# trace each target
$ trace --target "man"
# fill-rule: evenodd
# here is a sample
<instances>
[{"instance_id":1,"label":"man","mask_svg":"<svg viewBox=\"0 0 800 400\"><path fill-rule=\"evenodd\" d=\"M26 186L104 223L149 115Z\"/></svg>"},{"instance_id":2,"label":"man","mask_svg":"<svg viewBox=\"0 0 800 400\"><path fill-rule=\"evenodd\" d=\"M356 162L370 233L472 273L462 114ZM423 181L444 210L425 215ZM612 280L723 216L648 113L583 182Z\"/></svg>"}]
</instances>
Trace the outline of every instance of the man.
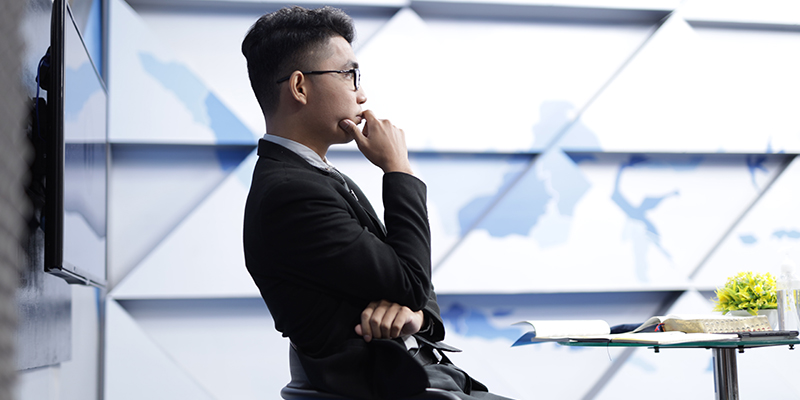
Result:
<instances>
[{"instance_id":1,"label":"man","mask_svg":"<svg viewBox=\"0 0 800 400\"><path fill-rule=\"evenodd\" d=\"M355 34L351 18L339 10L327 7L314 10L295 7L264 15L252 26L242 44L251 83L266 120L267 133L259 143L258 158L246 206L244 222L244 245L246 265L274 318L276 328L292 341L292 354L300 363L293 366L293 381L302 378L313 388L359 399L391 399L419 393L429 386L450 390L465 399L496 398L485 387L451 364L441 351L458 351L442 343L444 328L431 282L430 236L426 207L426 186L414 176L408 158L403 131L361 107L368 100L360 82L360 72L351 45ZM366 158L384 171L383 184L385 227L358 186L327 163L326 154L331 145L355 141Z\"/></svg>"}]
</instances>

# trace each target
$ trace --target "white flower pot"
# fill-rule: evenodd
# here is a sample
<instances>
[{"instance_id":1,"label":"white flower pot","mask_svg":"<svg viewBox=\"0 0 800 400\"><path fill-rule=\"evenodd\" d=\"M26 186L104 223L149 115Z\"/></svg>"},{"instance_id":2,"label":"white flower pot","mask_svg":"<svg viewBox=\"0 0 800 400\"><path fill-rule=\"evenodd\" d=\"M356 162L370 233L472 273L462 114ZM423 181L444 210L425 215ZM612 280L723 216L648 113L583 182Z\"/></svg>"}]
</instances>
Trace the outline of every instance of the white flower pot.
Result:
<instances>
[{"instance_id":1,"label":"white flower pot","mask_svg":"<svg viewBox=\"0 0 800 400\"><path fill-rule=\"evenodd\" d=\"M767 316L769 323L773 330L778 330L778 318L777 309L763 309L757 311L757 314ZM746 310L732 310L727 315L738 317L749 316L753 316Z\"/></svg>"}]
</instances>

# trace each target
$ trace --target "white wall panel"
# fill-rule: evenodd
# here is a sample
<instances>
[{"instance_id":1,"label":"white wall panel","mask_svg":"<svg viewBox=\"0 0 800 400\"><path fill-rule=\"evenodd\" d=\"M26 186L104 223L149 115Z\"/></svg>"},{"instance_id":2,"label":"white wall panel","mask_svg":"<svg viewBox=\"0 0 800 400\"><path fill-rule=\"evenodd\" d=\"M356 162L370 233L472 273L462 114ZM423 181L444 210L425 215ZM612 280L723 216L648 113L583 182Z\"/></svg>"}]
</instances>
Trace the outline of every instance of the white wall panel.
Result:
<instances>
[{"instance_id":1,"label":"white wall panel","mask_svg":"<svg viewBox=\"0 0 800 400\"><path fill-rule=\"evenodd\" d=\"M109 105L109 138L111 142L155 143L242 144L254 143L256 138L251 130L247 128L186 64L177 59L159 38L155 36L132 9L123 0L111 0L109 4Z\"/></svg>"},{"instance_id":2,"label":"white wall panel","mask_svg":"<svg viewBox=\"0 0 800 400\"><path fill-rule=\"evenodd\" d=\"M252 171L257 156L254 152L210 194L165 238L126 277L110 294L113 298L183 298L258 296L258 291L245 268L241 236L245 202L251 179Z\"/></svg>"},{"instance_id":3,"label":"white wall panel","mask_svg":"<svg viewBox=\"0 0 800 400\"><path fill-rule=\"evenodd\" d=\"M454 3L463 3L496 4L507 5L511 4L518 5L541 6L559 6L579 8L582 7L590 8L629 9L651 9L662 10L673 9L680 5L681 0L433 0L429 1L423 0L414 0L415 3L425 2Z\"/></svg>"},{"instance_id":4,"label":"white wall panel","mask_svg":"<svg viewBox=\"0 0 800 400\"><path fill-rule=\"evenodd\" d=\"M109 289L113 288L137 265L218 185L245 156L249 148L219 149L202 146L141 146L113 145L109 179L108 208L109 232L108 275Z\"/></svg>"},{"instance_id":5,"label":"white wall panel","mask_svg":"<svg viewBox=\"0 0 800 400\"><path fill-rule=\"evenodd\" d=\"M220 12L220 10L199 10L191 11L150 7L137 7L136 12L158 38L168 44L175 57L192 68L213 92L220 97L250 130L259 134L265 133L264 118L251 88L247 72L246 61L241 52L241 43L250 26L264 13L272 11L279 7L275 4L264 4L263 7L234 8ZM353 15L357 31L357 36L353 46L357 50L364 43L369 41L373 34L382 27L391 15L382 16L391 10L385 12L363 15L357 13Z\"/></svg>"},{"instance_id":6,"label":"white wall panel","mask_svg":"<svg viewBox=\"0 0 800 400\"><path fill-rule=\"evenodd\" d=\"M114 300L107 300L106 343L104 398L108 400L137 400L141 399L172 400L179 398L188 398L200 400L214 400L214 398L202 384L174 362L137 324L135 320Z\"/></svg>"},{"instance_id":7,"label":"white wall panel","mask_svg":"<svg viewBox=\"0 0 800 400\"><path fill-rule=\"evenodd\" d=\"M357 53L364 72L362 80L369 100L365 106L374 110L380 118L388 118L405 130L409 148L414 150L523 152L545 148L563 125L572 120L594 94L603 86L649 35L651 27L644 25L583 25L548 23L435 19L422 18L410 9L403 9L378 34ZM566 104L561 108L550 104Z\"/></svg>"},{"instance_id":8,"label":"white wall panel","mask_svg":"<svg viewBox=\"0 0 800 400\"><path fill-rule=\"evenodd\" d=\"M793 93L800 91L800 76L794 72L800 68L800 60L793 55L800 46L800 32L694 28L676 14L661 27L647 44L581 116L581 121L598 136L600 150L612 152L718 152L747 153L800 152L800 125L795 117L800 101ZM591 147L569 146L568 149L592 149Z\"/></svg>"},{"instance_id":9,"label":"white wall panel","mask_svg":"<svg viewBox=\"0 0 800 400\"><path fill-rule=\"evenodd\" d=\"M198 382L217 400L258 400L268 398L279 398L278 391L290 381L288 363L289 341L273 328L274 323L263 301L257 297L248 299L127 301L121 303L139 327L174 363L193 377Z\"/></svg>"},{"instance_id":10,"label":"white wall panel","mask_svg":"<svg viewBox=\"0 0 800 400\"><path fill-rule=\"evenodd\" d=\"M755 199L778 170L780 157L762 160L763 171L753 168L750 156L651 155L645 156L600 154L567 156L559 150L539 157L533 166L471 232L467 233L453 253L435 268L434 281L438 291L445 293L497 293L599 290L628 290L685 287L688 277L732 225Z\"/></svg>"},{"instance_id":11,"label":"white wall panel","mask_svg":"<svg viewBox=\"0 0 800 400\"><path fill-rule=\"evenodd\" d=\"M780 275L780 267L783 261L787 257L800 267L800 196L800 160L796 157L753 207L733 229L698 272L694 280L697 286L712 288L723 286L727 278L743 271L753 271L759 273L771 272L776 278Z\"/></svg>"},{"instance_id":12,"label":"white wall panel","mask_svg":"<svg viewBox=\"0 0 800 400\"><path fill-rule=\"evenodd\" d=\"M91 286L69 285L72 292L72 343L73 349L71 359L60 364L60 378L64 383L57 386L61 391L61 399L98 399L100 394L102 364L100 360L101 350L100 337L103 329L101 312L102 295L99 289ZM29 397L33 399L44 399L41 397Z\"/></svg>"},{"instance_id":13,"label":"white wall panel","mask_svg":"<svg viewBox=\"0 0 800 400\"><path fill-rule=\"evenodd\" d=\"M477 223L483 214L489 211L499 195L509 188L531 163L534 156L530 155L470 154L430 154L416 154L411 157L412 167L419 178L426 183L428 190L428 210L431 229L432 253L432 265L437 265L445 259L459 239Z\"/></svg>"},{"instance_id":14,"label":"white wall panel","mask_svg":"<svg viewBox=\"0 0 800 400\"><path fill-rule=\"evenodd\" d=\"M770 24L778 26L791 26L800 27L800 4L792 0L767 0L756 3L746 0L686 0L679 9L683 17L688 20L699 21L734 22L753 24Z\"/></svg>"}]
</instances>

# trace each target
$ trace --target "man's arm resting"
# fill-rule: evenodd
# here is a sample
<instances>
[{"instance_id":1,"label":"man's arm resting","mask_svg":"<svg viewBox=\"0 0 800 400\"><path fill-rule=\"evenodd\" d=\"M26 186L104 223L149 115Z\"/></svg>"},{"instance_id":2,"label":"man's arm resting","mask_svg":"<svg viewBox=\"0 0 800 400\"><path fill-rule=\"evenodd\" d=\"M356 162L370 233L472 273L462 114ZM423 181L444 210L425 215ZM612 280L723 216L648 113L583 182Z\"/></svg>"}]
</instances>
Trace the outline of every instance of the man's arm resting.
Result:
<instances>
[{"instance_id":1,"label":"man's arm resting","mask_svg":"<svg viewBox=\"0 0 800 400\"><path fill-rule=\"evenodd\" d=\"M361 314L361 323L355 327L356 333L361 336L368 342L372 339L392 339L404 335L417 334L433 342L444 340L444 326L439 313L439 308L435 298L430 300L428 305L423 309L415 312L404 306L384 300L371 302Z\"/></svg>"},{"instance_id":2,"label":"man's arm resting","mask_svg":"<svg viewBox=\"0 0 800 400\"><path fill-rule=\"evenodd\" d=\"M356 333L361 336L368 342L374 339L391 339L396 338L402 335L411 335L420 331L426 321L422 310L415 312L408 308L399 304L390 302L385 300L371 302L361 314L361 323L355 327Z\"/></svg>"}]
</instances>

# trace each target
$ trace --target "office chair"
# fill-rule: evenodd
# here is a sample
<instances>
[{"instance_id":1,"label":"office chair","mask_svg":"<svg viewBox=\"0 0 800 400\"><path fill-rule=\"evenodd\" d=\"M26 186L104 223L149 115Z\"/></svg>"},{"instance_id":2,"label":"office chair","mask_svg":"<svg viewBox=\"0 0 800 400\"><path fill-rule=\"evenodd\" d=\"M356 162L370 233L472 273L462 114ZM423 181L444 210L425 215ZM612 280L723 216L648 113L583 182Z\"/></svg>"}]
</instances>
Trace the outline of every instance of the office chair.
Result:
<instances>
[{"instance_id":1,"label":"office chair","mask_svg":"<svg viewBox=\"0 0 800 400\"><path fill-rule=\"evenodd\" d=\"M311 389L303 389L293 388L286 385L280 392L282 398L286 400L350 400L344 397L318 391ZM452 393L441 389L427 388L425 392L403 399L404 400L460 400L459 397Z\"/></svg>"},{"instance_id":2,"label":"office chair","mask_svg":"<svg viewBox=\"0 0 800 400\"><path fill-rule=\"evenodd\" d=\"M291 376L292 380L286 386L281 389L280 394L283 399L288 400L349 400L348 398L333 394L321 392L316 390L309 385L308 379L301 365L295 349L290 345L290 355L289 359ZM427 388L426 391L402 400L461 400L458 396L446 390L431 388Z\"/></svg>"}]
</instances>

